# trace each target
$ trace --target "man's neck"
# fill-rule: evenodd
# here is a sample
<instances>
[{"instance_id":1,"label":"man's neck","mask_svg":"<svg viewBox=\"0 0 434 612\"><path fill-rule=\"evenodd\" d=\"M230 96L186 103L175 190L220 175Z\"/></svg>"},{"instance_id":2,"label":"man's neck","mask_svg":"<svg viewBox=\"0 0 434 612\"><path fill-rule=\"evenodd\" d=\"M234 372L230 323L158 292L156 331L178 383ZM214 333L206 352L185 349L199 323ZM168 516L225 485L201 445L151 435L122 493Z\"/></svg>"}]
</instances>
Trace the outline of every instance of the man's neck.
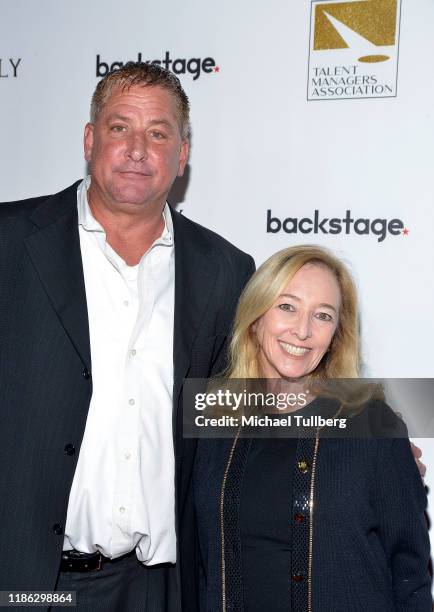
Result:
<instances>
[{"instance_id":1,"label":"man's neck","mask_svg":"<svg viewBox=\"0 0 434 612\"><path fill-rule=\"evenodd\" d=\"M164 226L163 210L165 203L149 206L144 209L134 206L129 210L125 207L115 211L104 207L98 206L98 202L93 197L90 189L88 193L88 201L93 216L104 229L108 243L129 266L137 265L156 239L162 234Z\"/></svg>"}]
</instances>

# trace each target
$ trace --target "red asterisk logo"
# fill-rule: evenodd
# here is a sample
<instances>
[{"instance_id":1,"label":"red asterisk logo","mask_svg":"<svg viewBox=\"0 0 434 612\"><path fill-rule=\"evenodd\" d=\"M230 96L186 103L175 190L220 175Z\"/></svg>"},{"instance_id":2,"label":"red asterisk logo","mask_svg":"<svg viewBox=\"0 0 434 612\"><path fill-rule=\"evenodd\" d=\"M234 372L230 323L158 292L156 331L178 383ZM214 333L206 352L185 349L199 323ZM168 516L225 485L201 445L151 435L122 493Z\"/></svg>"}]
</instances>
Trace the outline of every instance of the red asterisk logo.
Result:
<instances>
[{"instance_id":1,"label":"red asterisk logo","mask_svg":"<svg viewBox=\"0 0 434 612\"><path fill-rule=\"evenodd\" d=\"M406 236L409 234L409 230L406 228L404 228L402 232L403 235Z\"/></svg>"},{"instance_id":2,"label":"red asterisk logo","mask_svg":"<svg viewBox=\"0 0 434 612\"><path fill-rule=\"evenodd\" d=\"M214 68L214 72L218 73L219 71L220 73L220 68L219 66L215 66Z\"/></svg>"}]
</instances>

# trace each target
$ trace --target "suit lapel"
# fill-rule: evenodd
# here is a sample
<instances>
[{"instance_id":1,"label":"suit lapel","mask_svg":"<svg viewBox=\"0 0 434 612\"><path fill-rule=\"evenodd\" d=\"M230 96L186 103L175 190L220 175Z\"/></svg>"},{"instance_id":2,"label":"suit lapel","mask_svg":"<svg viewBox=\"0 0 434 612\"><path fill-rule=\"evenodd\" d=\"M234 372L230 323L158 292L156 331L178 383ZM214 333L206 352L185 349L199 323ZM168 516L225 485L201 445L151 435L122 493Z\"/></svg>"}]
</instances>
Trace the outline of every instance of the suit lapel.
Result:
<instances>
[{"instance_id":1,"label":"suit lapel","mask_svg":"<svg viewBox=\"0 0 434 612\"><path fill-rule=\"evenodd\" d=\"M183 456L190 466L193 459L196 446L196 440L182 440L182 407L179 400L184 379L188 374L192 358L193 345L206 312L207 306L216 280L215 275L215 260L209 246L200 233L193 224L177 212L172 210L175 240L175 302L174 325L174 379L173 402L173 431L175 454L179 459ZM177 461L177 469L181 468L181 462Z\"/></svg>"},{"instance_id":2,"label":"suit lapel","mask_svg":"<svg viewBox=\"0 0 434 612\"><path fill-rule=\"evenodd\" d=\"M31 220L38 229L25 239L26 248L53 307L65 331L87 369L91 369L89 330L85 289L78 228L77 203L77 183L66 190L47 199L33 213Z\"/></svg>"},{"instance_id":3,"label":"suit lapel","mask_svg":"<svg viewBox=\"0 0 434 612\"><path fill-rule=\"evenodd\" d=\"M187 220L180 214L172 210L175 239L175 302L174 325L174 379L175 389L179 395L183 378L187 375L191 360L192 347L200 327L212 289L215 283L215 269L209 247L191 222Z\"/></svg>"}]
</instances>

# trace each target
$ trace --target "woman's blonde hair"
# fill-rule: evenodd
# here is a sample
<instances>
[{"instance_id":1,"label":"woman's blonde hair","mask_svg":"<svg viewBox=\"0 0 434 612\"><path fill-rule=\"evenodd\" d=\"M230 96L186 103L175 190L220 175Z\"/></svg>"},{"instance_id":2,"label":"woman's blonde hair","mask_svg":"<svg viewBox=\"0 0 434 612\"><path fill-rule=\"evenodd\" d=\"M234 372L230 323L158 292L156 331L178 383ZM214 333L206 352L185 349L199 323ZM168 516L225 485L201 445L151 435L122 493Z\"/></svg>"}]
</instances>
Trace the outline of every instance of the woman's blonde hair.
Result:
<instances>
[{"instance_id":1,"label":"woman's blonde hair","mask_svg":"<svg viewBox=\"0 0 434 612\"><path fill-rule=\"evenodd\" d=\"M341 296L341 303L337 327L329 349L310 377L315 379L344 378L358 378L360 361L359 348L359 331L357 295L354 283L347 267L327 249L313 245L301 245L288 248L278 252L265 261L248 282L239 300L229 351L229 366L224 375L229 378L259 378L263 376L259 361L259 346L256 334L253 329L254 323L272 307L285 287L292 279L298 270L307 264L325 265L335 276L339 285Z\"/></svg>"}]
</instances>

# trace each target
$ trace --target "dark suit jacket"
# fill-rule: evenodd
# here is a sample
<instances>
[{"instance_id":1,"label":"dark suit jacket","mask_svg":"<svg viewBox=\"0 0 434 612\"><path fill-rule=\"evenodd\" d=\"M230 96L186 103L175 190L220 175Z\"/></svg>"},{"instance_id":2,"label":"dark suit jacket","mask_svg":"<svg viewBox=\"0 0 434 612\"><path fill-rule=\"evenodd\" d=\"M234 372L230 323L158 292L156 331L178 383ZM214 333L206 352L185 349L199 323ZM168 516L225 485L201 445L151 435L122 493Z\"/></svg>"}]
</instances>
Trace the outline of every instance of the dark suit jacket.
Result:
<instances>
[{"instance_id":1,"label":"dark suit jacket","mask_svg":"<svg viewBox=\"0 0 434 612\"><path fill-rule=\"evenodd\" d=\"M57 195L0 205L0 590L50 590L54 588L58 572L68 500L92 394L92 371L86 298L79 241L76 199L77 182ZM191 485L191 472L196 447L195 441L182 439L182 389L184 377L208 377L223 367L226 341L239 295L254 268L253 260L217 235L172 211L175 239L174 387L173 398L173 425L176 466L176 508L179 562L184 608L190 612L195 609L195 535Z\"/></svg>"}]
</instances>

